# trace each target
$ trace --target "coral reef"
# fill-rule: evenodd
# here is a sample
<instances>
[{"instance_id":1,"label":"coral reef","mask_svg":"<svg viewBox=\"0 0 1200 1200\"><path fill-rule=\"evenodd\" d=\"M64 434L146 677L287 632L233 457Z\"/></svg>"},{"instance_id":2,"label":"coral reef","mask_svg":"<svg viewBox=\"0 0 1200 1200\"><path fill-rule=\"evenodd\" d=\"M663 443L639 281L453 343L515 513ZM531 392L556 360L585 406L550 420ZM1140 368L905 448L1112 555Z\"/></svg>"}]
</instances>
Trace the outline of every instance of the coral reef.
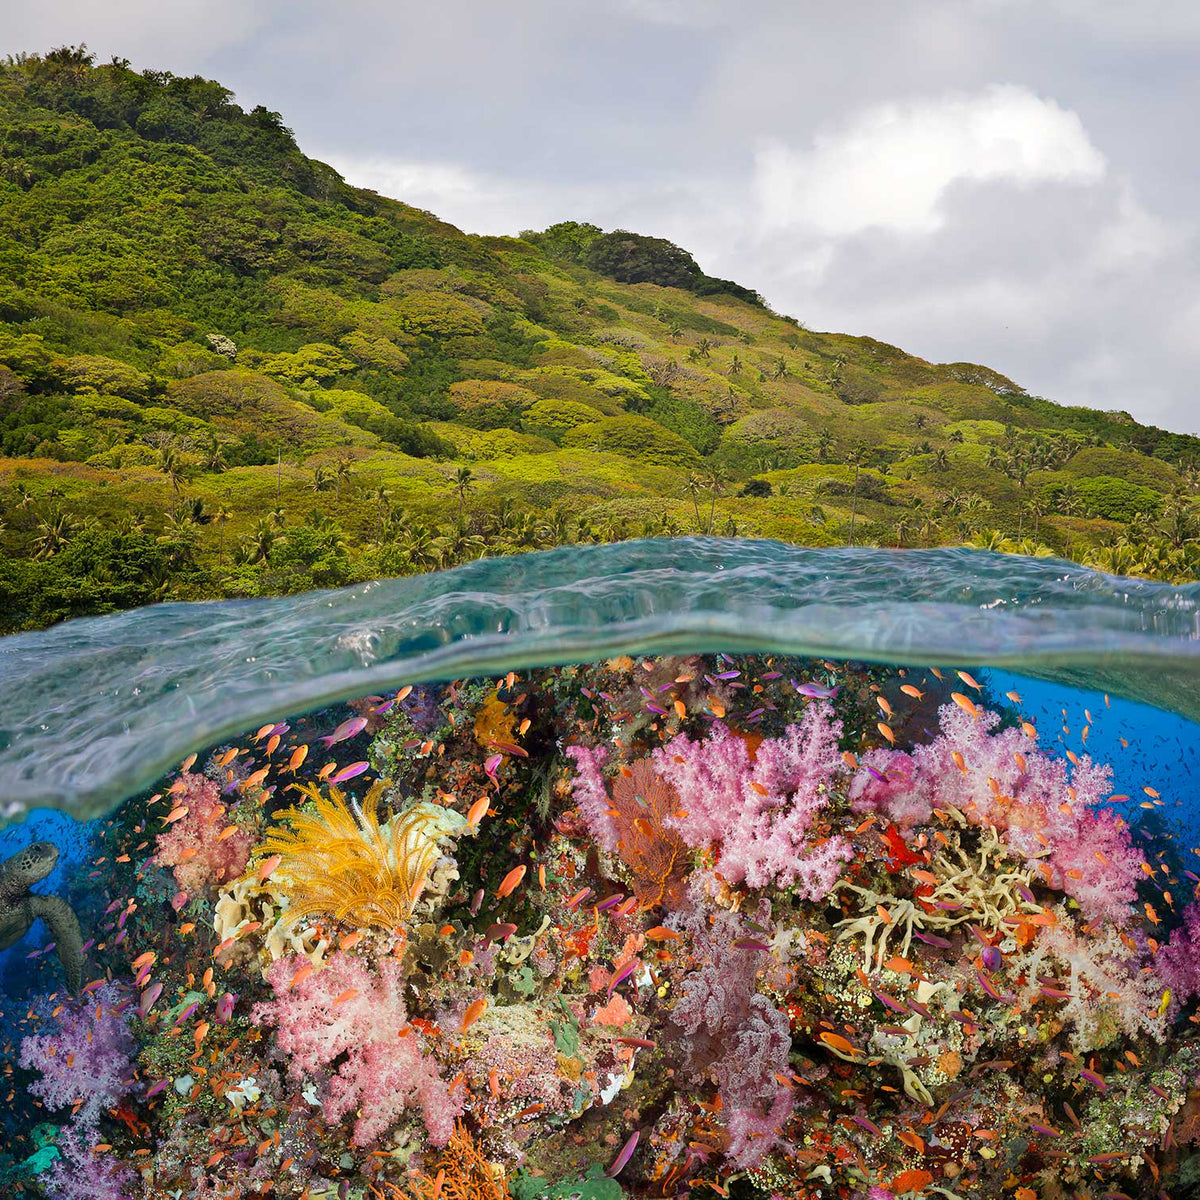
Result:
<instances>
[{"instance_id":1,"label":"coral reef","mask_svg":"<svg viewBox=\"0 0 1200 1200\"><path fill-rule=\"evenodd\" d=\"M729 1196L736 1200L1091 1200L1186 1195L1200 1180L1200 884L1155 800L1142 823L1084 732L1054 741L1010 693L1005 704L969 673L953 699L943 675L837 663L715 655L605 661L367 696L342 709L278 720L194 759L96 829L97 929L80 998L43 997L9 1014L18 1040L0 1181L55 1200L398 1200L558 1200Z\"/></svg>"}]
</instances>

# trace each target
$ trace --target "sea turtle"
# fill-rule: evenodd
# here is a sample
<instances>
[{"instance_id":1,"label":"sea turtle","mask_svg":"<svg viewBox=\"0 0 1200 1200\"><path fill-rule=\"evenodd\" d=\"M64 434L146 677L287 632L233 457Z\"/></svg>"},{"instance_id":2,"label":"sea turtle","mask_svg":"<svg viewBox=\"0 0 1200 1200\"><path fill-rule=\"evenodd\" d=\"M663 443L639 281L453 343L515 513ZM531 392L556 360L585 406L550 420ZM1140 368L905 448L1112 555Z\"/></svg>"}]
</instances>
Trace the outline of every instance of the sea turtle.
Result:
<instances>
[{"instance_id":1,"label":"sea turtle","mask_svg":"<svg viewBox=\"0 0 1200 1200\"><path fill-rule=\"evenodd\" d=\"M69 905L59 897L32 894L29 889L52 872L59 858L59 850L52 842L33 842L10 858L0 863L0 951L9 948L24 936L36 918L40 918L50 930L71 992L78 992L81 982L83 961L81 929L78 920Z\"/></svg>"}]
</instances>

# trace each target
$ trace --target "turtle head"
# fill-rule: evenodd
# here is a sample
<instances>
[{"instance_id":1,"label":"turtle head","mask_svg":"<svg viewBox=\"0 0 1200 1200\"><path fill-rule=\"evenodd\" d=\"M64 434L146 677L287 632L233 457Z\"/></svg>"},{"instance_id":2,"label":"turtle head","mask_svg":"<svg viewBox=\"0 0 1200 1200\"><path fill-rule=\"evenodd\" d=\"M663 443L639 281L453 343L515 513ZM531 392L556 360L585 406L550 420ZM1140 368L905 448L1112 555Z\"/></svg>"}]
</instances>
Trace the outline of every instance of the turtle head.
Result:
<instances>
[{"instance_id":1,"label":"turtle head","mask_svg":"<svg viewBox=\"0 0 1200 1200\"><path fill-rule=\"evenodd\" d=\"M52 843L40 840L25 847L6 864L6 873L11 881L25 889L48 876L56 866L59 856L59 849Z\"/></svg>"}]
</instances>

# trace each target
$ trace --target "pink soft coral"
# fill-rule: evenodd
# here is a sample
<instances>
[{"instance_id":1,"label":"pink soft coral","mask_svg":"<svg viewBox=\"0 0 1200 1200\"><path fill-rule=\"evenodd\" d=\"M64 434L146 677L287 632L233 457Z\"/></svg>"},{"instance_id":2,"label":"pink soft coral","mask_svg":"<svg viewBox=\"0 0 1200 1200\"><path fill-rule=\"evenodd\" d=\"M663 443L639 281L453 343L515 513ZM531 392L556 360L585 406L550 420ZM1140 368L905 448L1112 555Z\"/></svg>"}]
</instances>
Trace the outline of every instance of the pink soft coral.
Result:
<instances>
[{"instance_id":1,"label":"pink soft coral","mask_svg":"<svg viewBox=\"0 0 1200 1200\"><path fill-rule=\"evenodd\" d=\"M292 986L293 979L309 961L296 954L277 960L267 974L277 999L254 1005L251 1022L275 1025L277 1047L289 1057L289 1073L295 1081L326 1068L343 1054L347 1056L327 1085L323 1107L326 1120L333 1123L358 1110L352 1141L362 1147L380 1138L414 1103L421 1109L432 1144L446 1145L462 1107L441 1079L435 1059L421 1054L418 1033L410 1026L402 996L403 982L399 960L386 958L375 975L355 956L338 952L327 959L325 967Z\"/></svg>"},{"instance_id":2,"label":"pink soft coral","mask_svg":"<svg viewBox=\"0 0 1200 1200\"><path fill-rule=\"evenodd\" d=\"M1041 873L1046 883L1074 898L1089 917L1127 922L1144 858L1133 843L1126 823L1100 804L1111 791L1111 769L1083 755L1069 769L1066 760L1038 751L1036 742L1016 727L993 732L1000 719L998 714L982 709L976 719L952 704L939 709L940 733L930 744L915 747L911 754L890 750L868 751L850 788L851 807L860 812L881 811L902 828L927 821L932 809L957 808L975 825L990 824L1005 832L1007 843Z\"/></svg>"},{"instance_id":3,"label":"pink soft coral","mask_svg":"<svg viewBox=\"0 0 1200 1200\"><path fill-rule=\"evenodd\" d=\"M804 898L815 900L828 894L840 873L840 864L853 856L849 843L837 836L813 844L809 837L814 818L828 804L829 790L843 766L836 742L842 729L829 704L809 704L799 723L789 726L780 738L762 740L753 756L746 740L718 721L704 741L693 741L683 734L653 754L656 770L677 790L684 815L667 817L666 824L675 827L691 847L719 846L721 874L731 883L744 883L751 887L795 887Z\"/></svg>"},{"instance_id":4,"label":"pink soft coral","mask_svg":"<svg viewBox=\"0 0 1200 1200\"><path fill-rule=\"evenodd\" d=\"M1186 1003L1189 997L1200 994L1200 904L1195 902L1185 907L1182 913L1183 924L1173 932L1168 943L1160 949L1155 961L1158 975L1164 984L1172 991L1174 1000L1180 1004Z\"/></svg>"},{"instance_id":5,"label":"pink soft coral","mask_svg":"<svg viewBox=\"0 0 1200 1200\"><path fill-rule=\"evenodd\" d=\"M180 777L185 786L175 797L176 807L187 807L187 814L157 836L157 862L173 868L175 878L181 890L194 895L213 883L219 884L238 877L245 870L253 840L249 832L239 829L222 840L217 840L229 823L227 809L221 801L217 784L200 774L188 773Z\"/></svg>"}]
</instances>

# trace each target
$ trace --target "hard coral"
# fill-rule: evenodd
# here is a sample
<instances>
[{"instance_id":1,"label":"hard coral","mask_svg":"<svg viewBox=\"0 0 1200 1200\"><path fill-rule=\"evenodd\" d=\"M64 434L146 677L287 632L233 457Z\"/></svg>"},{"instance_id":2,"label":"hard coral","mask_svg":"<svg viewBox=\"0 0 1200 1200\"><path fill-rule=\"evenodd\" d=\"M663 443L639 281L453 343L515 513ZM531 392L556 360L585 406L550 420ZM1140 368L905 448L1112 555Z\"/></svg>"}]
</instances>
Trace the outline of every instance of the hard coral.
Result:
<instances>
[{"instance_id":1,"label":"hard coral","mask_svg":"<svg viewBox=\"0 0 1200 1200\"><path fill-rule=\"evenodd\" d=\"M401 962L391 957L383 961L375 975L353 955L338 953L330 956L324 969L292 985L300 969L311 964L298 955L279 959L267 973L277 999L254 1006L251 1022L276 1026L276 1045L289 1059L289 1074L296 1081L341 1062L326 1088L323 1106L325 1118L330 1124L358 1111L351 1140L360 1147L380 1138L412 1106L420 1107L431 1143L441 1146L447 1143L462 1107L441 1079L436 1061L421 1052L418 1033L409 1025L404 999Z\"/></svg>"},{"instance_id":2,"label":"hard coral","mask_svg":"<svg viewBox=\"0 0 1200 1200\"><path fill-rule=\"evenodd\" d=\"M180 889L194 895L213 883L221 883L238 877L245 869L253 839L249 832L239 829L221 839L221 834L229 825L227 807L221 802L218 784L202 775L185 773L179 778L186 786L175 796L176 806L186 810L186 815L157 835L157 861L164 866L171 867Z\"/></svg>"}]
</instances>

